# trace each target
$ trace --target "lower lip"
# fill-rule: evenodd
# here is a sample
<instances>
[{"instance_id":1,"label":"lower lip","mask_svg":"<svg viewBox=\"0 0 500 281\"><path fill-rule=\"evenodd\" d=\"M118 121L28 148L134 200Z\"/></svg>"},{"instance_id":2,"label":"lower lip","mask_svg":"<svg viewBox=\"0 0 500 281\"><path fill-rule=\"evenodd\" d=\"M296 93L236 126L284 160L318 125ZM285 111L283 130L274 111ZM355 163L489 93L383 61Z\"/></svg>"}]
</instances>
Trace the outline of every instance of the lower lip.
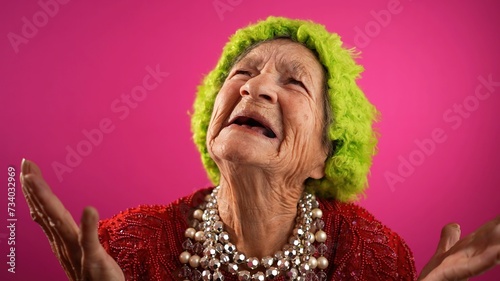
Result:
<instances>
[{"instance_id":1,"label":"lower lip","mask_svg":"<svg viewBox=\"0 0 500 281\"><path fill-rule=\"evenodd\" d=\"M241 129L245 131L245 132L249 132L256 135L261 136L265 138L270 140L274 140L278 138L277 137L273 138L270 138L264 135L261 131L261 130L254 127L237 125L238 124L232 124L227 127L227 128L236 129Z\"/></svg>"}]
</instances>

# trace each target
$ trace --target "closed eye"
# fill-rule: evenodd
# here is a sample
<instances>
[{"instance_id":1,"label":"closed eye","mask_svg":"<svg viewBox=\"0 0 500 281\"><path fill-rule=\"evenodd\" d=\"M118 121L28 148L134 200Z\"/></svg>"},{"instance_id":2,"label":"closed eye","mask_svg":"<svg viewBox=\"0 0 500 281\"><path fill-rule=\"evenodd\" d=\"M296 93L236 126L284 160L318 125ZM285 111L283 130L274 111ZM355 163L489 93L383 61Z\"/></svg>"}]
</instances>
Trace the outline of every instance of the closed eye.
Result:
<instances>
[{"instance_id":1,"label":"closed eye","mask_svg":"<svg viewBox=\"0 0 500 281\"><path fill-rule=\"evenodd\" d=\"M234 74L235 75L240 75L251 76L251 72L246 70L236 70Z\"/></svg>"},{"instance_id":2,"label":"closed eye","mask_svg":"<svg viewBox=\"0 0 500 281\"><path fill-rule=\"evenodd\" d=\"M286 82L289 84L297 85L305 89L306 91L307 89L303 83L303 82L300 81L293 78L291 78Z\"/></svg>"}]
</instances>

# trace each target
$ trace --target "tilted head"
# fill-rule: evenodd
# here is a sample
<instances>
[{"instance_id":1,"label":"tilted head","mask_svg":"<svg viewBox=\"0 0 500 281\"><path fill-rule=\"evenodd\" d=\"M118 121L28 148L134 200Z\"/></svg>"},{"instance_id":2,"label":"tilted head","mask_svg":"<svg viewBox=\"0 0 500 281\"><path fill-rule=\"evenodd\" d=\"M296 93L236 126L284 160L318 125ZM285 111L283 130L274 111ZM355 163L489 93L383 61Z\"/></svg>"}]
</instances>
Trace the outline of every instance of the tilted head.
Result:
<instances>
[{"instance_id":1,"label":"tilted head","mask_svg":"<svg viewBox=\"0 0 500 281\"><path fill-rule=\"evenodd\" d=\"M321 197L333 197L342 201L354 199L367 187L367 177L376 149L376 134L371 126L378 114L374 107L366 98L355 82L363 68L355 63L352 50L343 49L339 35L328 32L323 26L307 21L271 17L266 20L239 30L230 38L217 65L204 79L198 90L192 117L192 127L195 142L202 155L202 161L213 184L219 184L220 172L212 157L217 157L217 153L207 147L216 135L234 140L239 136L231 130L232 123L253 122L248 115L261 124L252 130L268 137L270 151L255 151L245 148L243 152L255 158L258 163L263 156L285 165L295 158L277 152L287 151L292 154L300 150L308 151L296 161L309 161L311 166L309 177L305 184L310 191ZM270 105L279 98L279 110ZM298 99L288 99L285 93L294 94ZM275 152L271 150L273 141L276 145ZM231 89L239 94L230 96ZM255 71L263 74L255 77ZM314 168L321 167L322 172ZM266 49L270 52L266 57ZM290 56L282 55L288 52Z\"/></svg>"}]
</instances>

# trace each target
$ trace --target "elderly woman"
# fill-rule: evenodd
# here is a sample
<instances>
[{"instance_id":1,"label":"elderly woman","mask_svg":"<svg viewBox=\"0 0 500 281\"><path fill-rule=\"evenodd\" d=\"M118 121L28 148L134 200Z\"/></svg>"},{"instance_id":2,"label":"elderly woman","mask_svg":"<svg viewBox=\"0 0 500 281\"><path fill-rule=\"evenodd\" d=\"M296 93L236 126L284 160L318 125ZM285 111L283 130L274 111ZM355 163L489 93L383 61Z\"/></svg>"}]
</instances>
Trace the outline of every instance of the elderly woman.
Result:
<instances>
[{"instance_id":1,"label":"elderly woman","mask_svg":"<svg viewBox=\"0 0 500 281\"><path fill-rule=\"evenodd\" d=\"M202 155L202 160L212 181L218 187L200 190L167 206L141 206L127 210L112 218L98 223L98 214L92 207L84 210L79 228L42 178L39 168L33 162L23 161L21 178L24 191L34 219L41 225L48 237L54 252L71 280L372 280L416 280L417 276L411 251L401 238L360 207L347 202L356 198L367 185L367 176L375 150L376 136L371 126L378 112L367 100L355 81L362 69L353 59L352 51L344 49L338 35L329 33L321 26L310 22L273 17L238 31L226 46L216 68L209 73L198 90L192 121L195 142ZM498 263L500 252L500 228L498 219L485 225L472 235L458 242L460 234L457 224L444 227L437 252L420 275L422 280L459 280L478 274Z\"/></svg>"}]
</instances>

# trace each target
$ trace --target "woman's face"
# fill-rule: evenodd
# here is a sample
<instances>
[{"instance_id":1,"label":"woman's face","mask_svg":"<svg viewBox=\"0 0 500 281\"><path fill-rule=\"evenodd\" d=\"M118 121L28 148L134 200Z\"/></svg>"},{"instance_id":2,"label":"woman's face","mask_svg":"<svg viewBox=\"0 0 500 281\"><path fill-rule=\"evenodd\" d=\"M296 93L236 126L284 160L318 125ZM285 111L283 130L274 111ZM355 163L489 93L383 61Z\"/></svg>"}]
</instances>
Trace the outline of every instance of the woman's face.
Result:
<instances>
[{"instance_id":1,"label":"woman's face","mask_svg":"<svg viewBox=\"0 0 500 281\"><path fill-rule=\"evenodd\" d=\"M218 165L222 173L226 164L261 168L274 174L292 177L302 181L309 177L323 178L324 164L328 149L322 144L323 132L324 73L321 65L311 51L302 45L287 39L278 39L263 43L254 48L234 65L216 98L207 136L207 146L211 156Z\"/></svg>"}]
</instances>

